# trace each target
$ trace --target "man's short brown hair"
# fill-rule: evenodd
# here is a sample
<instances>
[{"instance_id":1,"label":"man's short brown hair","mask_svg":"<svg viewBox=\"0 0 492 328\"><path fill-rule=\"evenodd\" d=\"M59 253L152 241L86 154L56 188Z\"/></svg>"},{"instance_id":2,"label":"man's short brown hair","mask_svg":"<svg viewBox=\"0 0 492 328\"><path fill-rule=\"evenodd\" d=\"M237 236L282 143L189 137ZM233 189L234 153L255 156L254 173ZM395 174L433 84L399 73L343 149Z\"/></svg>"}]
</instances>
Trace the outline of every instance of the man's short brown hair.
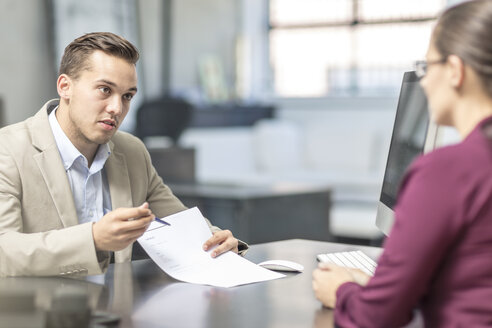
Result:
<instances>
[{"instance_id":1,"label":"man's short brown hair","mask_svg":"<svg viewBox=\"0 0 492 328\"><path fill-rule=\"evenodd\" d=\"M66 47L60 64L59 75L65 74L74 79L78 78L81 71L85 70L90 68L87 60L94 51L100 50L107 54L123 59L132 64L136 64L139 58L139 53L136 47L127 40L115 34L108 32L96 32L86 34L74 40Z\"/></svg>"}]
</instances>

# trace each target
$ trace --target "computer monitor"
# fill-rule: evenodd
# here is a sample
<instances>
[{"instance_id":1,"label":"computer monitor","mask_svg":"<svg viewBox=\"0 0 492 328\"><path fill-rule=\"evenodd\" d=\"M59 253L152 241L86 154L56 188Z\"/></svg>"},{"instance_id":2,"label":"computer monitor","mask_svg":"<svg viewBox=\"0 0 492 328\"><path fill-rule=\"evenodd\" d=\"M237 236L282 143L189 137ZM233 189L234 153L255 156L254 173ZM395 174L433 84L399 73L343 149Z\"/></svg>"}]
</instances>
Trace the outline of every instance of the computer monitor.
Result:
<instances>
[{"instance_id":1,"label":"computer monitor","mask_svg":"<svg viewBox=\"0 0 492 328\"><path fill-rule=\"evenodd\" d=\"M394 208L400 184L406 170L410 164L416 157L424 152L432 150L435 146L437 134L437 127L434 123L430 123L429 119L427 99L424 92L419 83L419 80L414 72L405 72L403 79L398 102L392 136L379 200L377 210L376 221L376 225L384 234L388 235L393 224L394 218Z\"/></svg>"}]
</instances>

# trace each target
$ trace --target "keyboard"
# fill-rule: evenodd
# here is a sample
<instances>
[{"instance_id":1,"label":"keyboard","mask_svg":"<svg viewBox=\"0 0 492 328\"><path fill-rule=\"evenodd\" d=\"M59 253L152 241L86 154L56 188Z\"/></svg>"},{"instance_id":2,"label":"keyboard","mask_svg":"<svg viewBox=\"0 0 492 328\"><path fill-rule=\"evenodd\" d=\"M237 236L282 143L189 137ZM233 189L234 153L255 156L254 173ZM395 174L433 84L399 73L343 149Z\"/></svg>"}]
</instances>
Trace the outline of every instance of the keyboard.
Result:
<instances>
[{"instance_id":1,"label":"keyboard","mask_svg":"<svg viewBox=\"0 0 492 328\"><path fill-rule=\"evenodd\" d=\"M377 263L364 253L359 250L357 251L352 251L340 252L321 254L317 255L317 260L320 262L330 262L340 266L352 268L357 268L361 270L369 275L373 276L377 265Z\"/></svg>"}]
</instances>

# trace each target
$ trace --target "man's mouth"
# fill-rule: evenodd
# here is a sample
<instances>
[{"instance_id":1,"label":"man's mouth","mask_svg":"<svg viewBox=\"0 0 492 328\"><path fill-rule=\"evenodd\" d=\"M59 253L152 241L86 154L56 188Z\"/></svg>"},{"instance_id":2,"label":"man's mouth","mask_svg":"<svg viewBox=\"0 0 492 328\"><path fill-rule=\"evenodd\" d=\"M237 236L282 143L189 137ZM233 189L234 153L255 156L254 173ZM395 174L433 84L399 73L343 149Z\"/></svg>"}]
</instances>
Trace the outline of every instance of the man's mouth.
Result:
<instances>
[{"instance_id":1,"label":"man's mouth","mask_svg":"<svg viewBox=\"0 0 492 328\"><path fill-rule=\"evenodd\" d=\"M101 120L103 121L99 121L109 127L113 127L112 128L116 127L117 122L113 120Z\"/></svg>"}]
</instances>

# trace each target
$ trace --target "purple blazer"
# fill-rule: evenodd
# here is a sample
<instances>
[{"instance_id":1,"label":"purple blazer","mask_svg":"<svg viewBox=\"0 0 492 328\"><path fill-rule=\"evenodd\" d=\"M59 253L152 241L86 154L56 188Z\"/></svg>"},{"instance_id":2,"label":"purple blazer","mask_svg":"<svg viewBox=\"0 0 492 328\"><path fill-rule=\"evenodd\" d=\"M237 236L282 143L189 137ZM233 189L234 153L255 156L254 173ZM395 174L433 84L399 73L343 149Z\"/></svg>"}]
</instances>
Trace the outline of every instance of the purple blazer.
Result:
<instances>
[{"instance_id":1,"label":"purple blazer","mask_svg":"<svg viewBox=\"0 0 492 328\"><path fill-rule=\"evenodd\" d=\"M492 116L479 124L461 143L441 148L418 158L409 168L402 182L395 210L395 222L391 232L384 245L384 250L379 260L377 270L367 286L362 287L354 283L345 283L338 288L335 315L337 325L344 327L396 327L408 324L415 309L421 310L426 327L492 327L492 138L485 135L485 130L492 127Z\"/></svg>"}]
</instances>

